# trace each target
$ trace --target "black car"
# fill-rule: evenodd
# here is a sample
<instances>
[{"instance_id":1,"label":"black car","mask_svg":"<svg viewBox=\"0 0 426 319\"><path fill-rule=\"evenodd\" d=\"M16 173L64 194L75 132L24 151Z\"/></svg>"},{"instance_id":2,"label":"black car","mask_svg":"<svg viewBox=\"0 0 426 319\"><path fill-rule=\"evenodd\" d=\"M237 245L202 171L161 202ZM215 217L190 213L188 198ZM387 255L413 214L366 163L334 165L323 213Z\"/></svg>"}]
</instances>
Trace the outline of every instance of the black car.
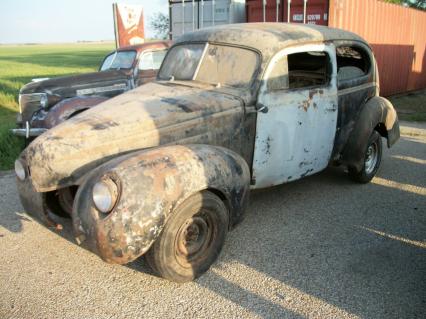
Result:
<instances>
[{"instance_id":1,"label":"black car","mask_svg":"<svg viewBox=\"0 0 426 319\"><path fill-rule=\"evenodd\" d=\"M17 128L12 130L13 135L23 136L28 139L36 137L52 127L110 98L143 84L154 80L166 53L171 44L169 41L158 41L138 45L122 47L106 56L97 72L46 79L36 79L21 88L19 96L19 113L17 119Z\"/></svg>"}]
</instances>

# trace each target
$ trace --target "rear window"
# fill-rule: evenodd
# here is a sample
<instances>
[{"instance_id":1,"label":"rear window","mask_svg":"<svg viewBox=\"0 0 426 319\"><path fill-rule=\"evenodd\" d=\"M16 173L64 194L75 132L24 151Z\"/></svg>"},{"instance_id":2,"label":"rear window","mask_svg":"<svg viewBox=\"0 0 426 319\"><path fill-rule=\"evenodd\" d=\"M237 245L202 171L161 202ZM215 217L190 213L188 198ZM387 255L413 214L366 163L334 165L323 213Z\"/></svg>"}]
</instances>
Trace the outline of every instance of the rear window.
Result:
<instances>
[{"instance_id":1,"label":"rear window","mask_svg":"<svg viewBox=\"0 0 426 319\"><path fill-rule=\"evenodd\" d=\"M159 69L167 51L165 50L159 50L161 51L157 51L147 52L143 53L141 57L140 58L139 65L139 69L142 70L157 70Z\"/></svg>"},{"instance_id":2,"label":"rear window","mask_svg":"<svg viewBox=\"0 0 426 319\"><path fill-rule=\"evenodd\" d=\"M367 53L363 50L359 48L347 46L337 47L336 52L338 72L337 76L339 82L350 80L362 77L368 74L370 69L371 64L370 59Z\"/></svg>"}]
</instances>

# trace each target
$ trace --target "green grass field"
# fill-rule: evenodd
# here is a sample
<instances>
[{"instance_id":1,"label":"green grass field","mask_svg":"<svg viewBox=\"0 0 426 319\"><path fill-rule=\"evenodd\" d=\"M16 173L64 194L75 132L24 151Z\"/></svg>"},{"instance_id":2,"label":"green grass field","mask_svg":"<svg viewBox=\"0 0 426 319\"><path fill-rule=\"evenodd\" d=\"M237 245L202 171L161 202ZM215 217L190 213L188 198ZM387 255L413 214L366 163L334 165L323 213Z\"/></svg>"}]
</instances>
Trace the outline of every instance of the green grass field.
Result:
<instances>
[{"instance_id":1,"label":"green grass field","mask_svg":"<svg viewBox=\"0 0 426 319\"><path fill-rule=\"evenodd\" d=\"M93 71L97 69L103 58L108 52L114 49L114 43L86 43L82 44L22 45L0 45L0 170L11 169L14 161L23 147L23 139L17 138L13 136L9 133L9 129L15 126L16 113L18 112L18 97L19 89L34 78L60 76Z\"/></svg>"}]
</instances>

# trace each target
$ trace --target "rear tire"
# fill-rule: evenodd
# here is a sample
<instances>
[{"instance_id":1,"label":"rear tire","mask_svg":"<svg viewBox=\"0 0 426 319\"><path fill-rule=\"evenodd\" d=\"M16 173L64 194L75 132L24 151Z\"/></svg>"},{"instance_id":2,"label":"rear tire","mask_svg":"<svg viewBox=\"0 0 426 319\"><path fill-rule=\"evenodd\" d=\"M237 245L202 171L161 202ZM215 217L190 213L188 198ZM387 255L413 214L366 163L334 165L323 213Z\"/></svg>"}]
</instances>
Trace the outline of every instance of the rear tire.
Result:
<instances>
[{"instance_id":1,"label":"rear tire","mask_svg":"<svg viewBox=\"0 0 426 319\"><path fill-rule=\"evenodd\" d=\"M185 282L190 281L198 277L209 269L218 256L224 244L228 230L229 220L228 211L224 203L219 197L208 191L203 191L192 196L183 202L172 214L168 220L160 236L154 243L146 255L146 259L153 270L160 276L169 280L177 282Z\"/></svg>"},{"instance_id":2,"label":"rear tire","mask_svg":"<svg viewBox=\"0 0 426 319\"><path fill-rule=\"evenodd\" d=\"M364 161L362 169L358 171L355 167L348 167L348 172L351 179L359 183L366 183L370 182L377 172L379 168L381 163L382 153L382 143L380 134L376 131L373 131L369 138L366 148L364 152Z\"/></svg>"}]
</instances>

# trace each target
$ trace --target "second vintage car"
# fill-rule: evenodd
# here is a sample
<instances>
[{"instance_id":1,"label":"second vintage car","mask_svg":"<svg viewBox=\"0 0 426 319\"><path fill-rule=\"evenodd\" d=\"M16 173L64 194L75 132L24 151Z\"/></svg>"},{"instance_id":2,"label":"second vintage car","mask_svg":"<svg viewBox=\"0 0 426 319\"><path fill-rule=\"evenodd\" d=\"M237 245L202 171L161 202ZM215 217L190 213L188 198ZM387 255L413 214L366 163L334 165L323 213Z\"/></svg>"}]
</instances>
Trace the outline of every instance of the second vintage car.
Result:
<instances>
[{"instance_id":1,"label":"second vintage car","mask_svg":"<svg viewBox=\"0 0 426 319\"><path fill-rule=\"evenodd\" d=\"M259 189L297 180L324 170L330 164L348 166L350 178L365 184L374 177L381 163L383 136L390 148L399 138L399 127L396 113L391 103L380 95L376 61L369 45L359 36L345 31L318 26L269 23L254 23L212 27L183 35L169 50L158 74L158 80L111 99L53 128L33 141L23 152L15 164L19 194L26 211L48 225L56 226L55 213L71 216L77 242L82 243L107 262L125 264L145 254L151 267L162 277L179 282L191 280L205 272L216 259L224 243L228 231L241 221L248 205L250 189Z\"/></svg>"},{"instance_id":2,"label":"second vintage car","mask_svg":"<svg viewBox=\"0 0 426 319\"><path fill-rule=\"evenodd\" d=\"M19 111L17 121L17 128L12 130L13 134L25 137L30 140L56 125L106 100L136 87L154 80L166 53L172 42L168 41L156 41L137 45L122 47L108 54L103 60L98 72L59 77L50 79L35 79L21 88L19 95Z\"/></svg>"}]
</instances>

